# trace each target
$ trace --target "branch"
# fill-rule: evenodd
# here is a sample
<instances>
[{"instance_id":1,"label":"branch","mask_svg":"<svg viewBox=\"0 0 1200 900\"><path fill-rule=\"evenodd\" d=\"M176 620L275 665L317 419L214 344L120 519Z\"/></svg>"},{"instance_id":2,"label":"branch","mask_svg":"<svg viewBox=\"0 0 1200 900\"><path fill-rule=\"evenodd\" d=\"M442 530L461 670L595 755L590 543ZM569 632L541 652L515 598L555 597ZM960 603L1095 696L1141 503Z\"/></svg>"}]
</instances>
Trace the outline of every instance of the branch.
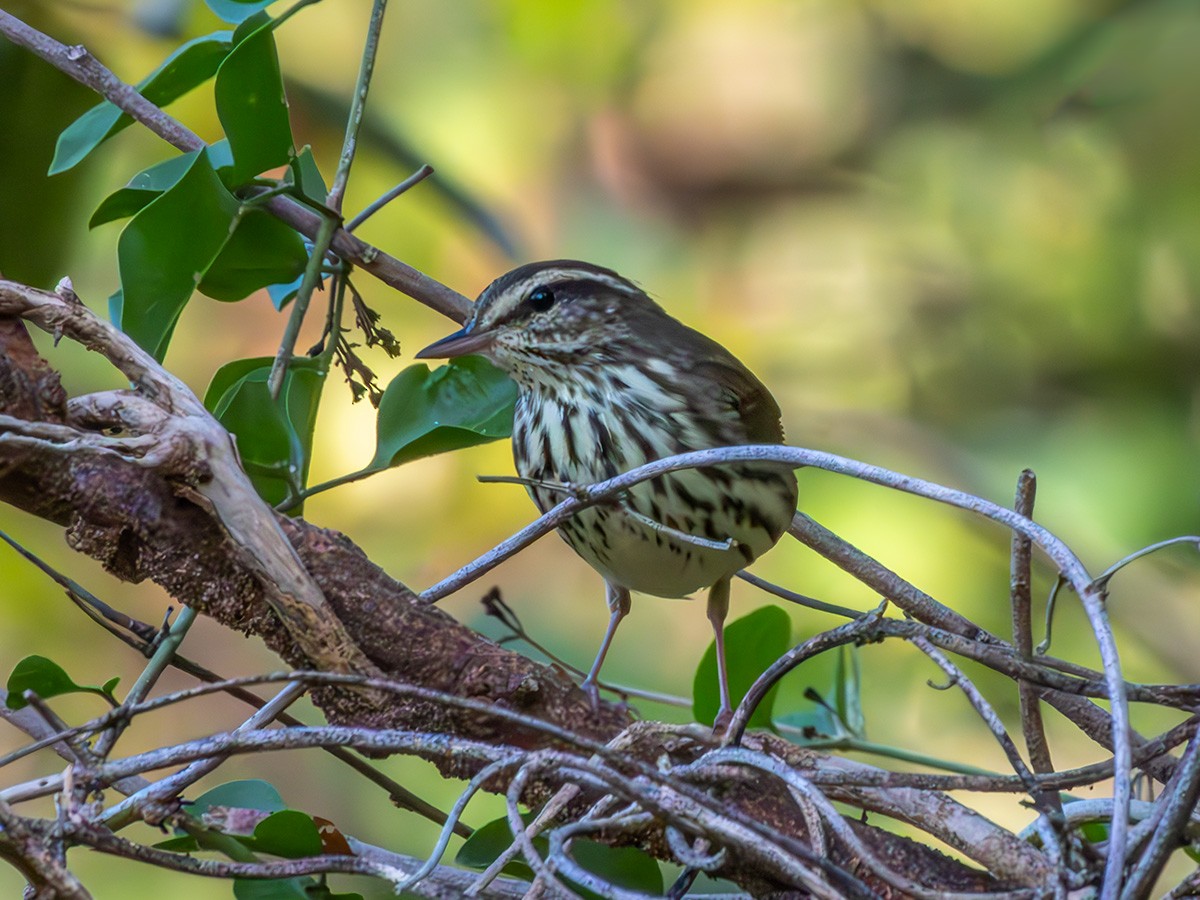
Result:
<instances>
[{"instance_id":1,"label":"branch","mask_svg":"<svg viewBox=\"0 0 1200 900\"><path fill-rule=\"evenodd\" d=\"M335 671L375 671L328 609L327 601L290 545L273 511L260 499L242 468L230 436L185 384L167 373L152 357L118 329L93 314L66 285L54 294L0 279L0 315L19 316L55 336L66 336L105 357L134 384L134 390L89 395L71 406L73 416L88 425L117 426L133 431L137 453L122 454L94 428L90 432L76 427L78 449L99 448L139 465L155 468L178 479L195 499L209 508L230 537L244 565L260 579L268 602L312 662ZM0 444L10 440L9 430L0 435Z\"/></svg>"}]
</instances>

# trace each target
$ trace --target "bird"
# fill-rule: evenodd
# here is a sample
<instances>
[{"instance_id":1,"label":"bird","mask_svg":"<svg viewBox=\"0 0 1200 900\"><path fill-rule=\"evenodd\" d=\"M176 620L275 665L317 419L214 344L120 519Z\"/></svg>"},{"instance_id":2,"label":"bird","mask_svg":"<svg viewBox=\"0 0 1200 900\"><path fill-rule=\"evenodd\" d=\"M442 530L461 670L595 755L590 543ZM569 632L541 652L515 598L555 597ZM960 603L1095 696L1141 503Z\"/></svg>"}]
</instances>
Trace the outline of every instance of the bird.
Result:
<instances>
[{"instance_id":1,"label":"bird","mask_svg":"<svg viewBox=\"0 0 1200 900\"><path fill-rule=\"evenodd\" d=\"M536 507L544 512L561 502L572 489L602 481L654 460L691 451L750 444L782 444L784 439L780 407L764 384L725 347L672 317L641 288L612 270L583 261L562 259L523 264L496 279L481 292L464 327L415 354L422 359L481 355L508 374L518 387L511 438L515 467ZM559 526L560 536L605 580L609 622L597 655L581 686L597 707L599 673L618 626L631 609L631 591L675 599L708 588L707 615L713 630L717 658L719 705L713 728L720 730L732 716L724 640L731 577L777 543L795 514L798 488L794 471L787 464L750 461L674 471L642 482L608 501L584 508Z\"/></svg>"}]
</instances>

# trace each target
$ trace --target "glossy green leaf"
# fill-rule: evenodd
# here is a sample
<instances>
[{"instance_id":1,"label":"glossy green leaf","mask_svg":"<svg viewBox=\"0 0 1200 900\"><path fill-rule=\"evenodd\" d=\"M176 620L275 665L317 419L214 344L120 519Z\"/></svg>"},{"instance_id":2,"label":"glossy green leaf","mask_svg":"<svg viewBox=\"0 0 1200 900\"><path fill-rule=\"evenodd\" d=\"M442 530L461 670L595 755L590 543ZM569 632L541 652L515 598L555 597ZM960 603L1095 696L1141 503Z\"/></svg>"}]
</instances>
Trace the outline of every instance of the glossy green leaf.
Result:
<instances>
[{"instance_id":1,"label":"glossy green leaf","mask_svg":"<svg viewBox=\"0 0 1200 900\"><path fill-rule=\"evenodd\" d=\"M791 622L787 614L777 606L764 606L727 625L724 632L731 702L736 706L760 674L791 647ZM715 644L711 642L698 667L694 681L693 713L697 721L712 725L719 709L719 698ZM749 721L749 727L770 727L772 712L776 691L774 687L758 706Z\"/></svg>"},{"instance_id":2,"label":"glossy green leaf","mask_svg":"<svg viewBox=\"0 0 1200 900\"><path fill-rule=\"evenodd\" d=\"M104 697L115 706L117 702L111 691L120 679L111 679L102 686L79 685L72 680L61 666L46 657L31 655L18 662L9 677L6 686L7 693L6 706L14 710L24 708L27 704L22 694L29 689L44 699L69 693L91 693Z\"/></svg>"},{"instance_id":3,"label":"glossy green leaf","mask_svg":"<svg viewBox=\"0 0 1200 900\"><path fill-rule=\"evenodd\" d=\"M89 221L89 228L94 228L100 224L134 215L162 193L172 187L187 173L200 151L196 151L173 157L137 173L126 186L109 195L97 208Z\"/></svg>"},{"instance_id":4,"label":"glossy green leaf","mask_svg":"<svg viewBox=\"0 0 1200 900\"><path fill-rule=\"evenodd\" d=\"M121 328L123 319L124 301L123 290L119 288L111 295L110 295L107 302L110 320L116 327Z\"/></svg>"},{"instance_id":5,"label":"glossy green leaf","mask_svg":"<svg viewBox=\"0 0 1200 900\"><path fill-rule=\"evenodd\" d=\"M378 409L376 454L367 470L375 471L402 464L421 457L473 446L511 435L513 408L517 394L515 385L502 372L480 357L467 356L431 371L423 363L409 367L395 377L385 390Z\"/></svg>"},{"instance_id":6,"label":"glossy green leaf","mask_svg":"<svg viewBox=\"0 0 1200 900\"><path fill-rule=\"evenodd\" d=\"M152 846L156 849L178 853L190 853L197 852L200 848L199 844L193 836L189 835L183 835L156 842Z\"/></svg>"},{"instance_id":7,"label":"glossy green leaf","mask_svg":"<svg viewBox=\"0 0 1200 900\"><path fill-rule=\"evenodd\" d=\"M277 283L292 281L302 275L308 260L307 250L301 234L260 208L242 206L230 236L217 256L204 272L198 286L201 293L220 301L239 301L255 291Z\"/></svg>"},{"instance_id":8,"label":"glossy green leaf","mask_svg":"<svg viewBox=\"0 0 1200 900\"><path fill-rule=\"evenodd\" d=\"M126 187L118 190L106 197L96 209L88 222L88 228L92 229L109 222L133 216L161 194L161 191L136 189Z\"/></svg>"},{"instance_id":9,"label":"glossy green leaf","mask_svg":"<svg viewBox=\"0 0 1200 900\"><path fill-rule=\"evenodd\" d=\"M238 900L363 900L363 895L356 893L333 893L328 886L311 877L298 877L289 879L266 880L234 879L233 886L234 897Z\"/></svg>"},{"instance_id":10,"label":"glossy green leaf","mask_svg":"<svg viewBox=\"0 0 1200 900\"><path fill-rule=\"evenodd\" d=\"M296 295L303 279L303 273L290 282L268 285L266 289L273 305L276 310L282 310Z\"/></svg>"},{"instance_id":11,"label":"glossy green leaf","mask_svg":"<svg viewBox=\"0 0 1200 900\"><path fill-rule=\"evenodd\" d=\"M165 106L214 75L232 47L232 34L226 30L194 39L180 46L153 72L138 84L139 90L146 99L158 106ZM83 114L60 134L49 171L52 175L68 170L77 164L101 143L131 124L133 120L108 101L104 101Z\"/></svg>"},{"instance_id":12,"label":"glossy green leaf","mask_svg":"<svg viewBox=\"0 0 1200 900\"><path fill-rule=\"evenodd\" d=\"M134 215L163 192L174 186L186 174L200 150L170 158L135 174L126 186L111 194L97 207L89 222L89 229L110 221ZM227 141L223 140L207 147L209 161L218 172L222 166L231 166L232 160Z\"/></svg>"},{"instance_id":13,"label":"glossy green leaf","mask_svg":"<svg viewBox=\"0 0 1200 900\"><path fill-rule=\"evenodd\" d=\"M184 176L134 216L122 233L117 246L122 296L119 324L123 331L161 361L178 318L195 289L197 274L205 272L229 238L229 227L241 206L220 181L205 150L195 157Z\"/></svg>"},{"instance_id":14,"label":"glossy green leaf","mask_svg":"<svg viewBox=\"0 0 1200 900\"><path fill-rule=\"evenodd\" d=\"M295 186L297 195L315 206L324 207L328 193L328 188L312 153L311 146L306 145L295 157L291 162L291 171L290 176Z\"/></svg>"},{"instance_id":15,"label":"glossy green leaf","mask_svg":"<svg viewBox=\"0 0 1200 900\"><path fill-rule=\"evenodd\" d=\"M582 868L619 887L652 895L662 895L664 887L661 868L655 860L644 852L632 847L615 848L590 840L578 840L572 843L571 854ZM506 817L500 817L481 826L464 842L455 859L457 865L469 868L486 869L512 842L512 833ZM532 880L534 871L524 862L516 860L506 865L503 872L511 877ZM548 841L543 837L534 838L534 846L544 855L548 850ZM575 886L580 896L592 899L596 894ZM525 814L521 818L528 823L533 818L531 814Z\"/></svg>"},{"instance_id":16,"label":"glossy green leaf","mask_svg":"<svg viewBox=\"0 0 1200 900\"><path fill-rule=\"evenodd\" d=\"M326 372L320 359L294 359L289 367L278 402L270 397L267 381L273 360L269 356L229 362L216 373L205 395L205 405L228 430L237 436L239 453L255 488L266 501L274 505L290 496L292 484L302 485L306 478L311 455L311 446L320 396Z\"/></svg>"},{"instance_id":17,"label":"glossy green leaf","mask_svg":"<svg viewBox=\"0 0 1200 900\"><path fill-rule=\"evenodd\" d=\"M258 779L247 779L221 784L202 794L188 806L189 812L198 817L203 815L215 807L227 807L257 810L274 814L287 808L276 788L269 782ZM206 839L204 831L189 835L176 828L176 837L155 844L155 848L173 852L192 853L204 849L220 849L211 841ZM244 844L247 839L238 837Z\"/></svg>"},{"instance_id":18,"label":"glossy green leaf","mask_svg":"<svg viewBox=\"0 0 1200 900\"><path fill-rule=\"evenodd\" d=\"M236 24L241 22L270 5L275 0L205 0L206 5L219 17L226 22Z\"/></svg>"},{"instance_id":19,"label":"glossy green leaf","mask_svg":"<svg viewBox=\"0 0 1200 900\"><path fill-rule=\"evenodd\" d=\"M661 868L652 857L635 847L612 847L595 841L579 840L572 844L571 851L574 858L581 867L616 886L654 896L662 896L664 887ZM582 896L593 896L591 892L580 890Z\"/></svg>"},{"instance_id":20,"label":"glossy green leaf","mask_svg":"<svg viewBox=\"0 0 1200 900\"><path fill-rule=\"evenodd\" d=\"M293 859L319 855L324 851L319 831L311 816L298 810L285 809L273 813L256 826L249 846L256 851L282 857Z\"/></svg>"},{"instance_id":21,"label":"glossy green leaf","mask_svg":"<svg viewBox=\"0 0 1200 900\"><path fill-rule=\"evenodd\" d=\"M234 183L242 183L255 177L268 169L287 164L295 153L273 30L262 23L269 21L264 13L260 18L245 20L235 34L236 45L218 68L215 85L216 108L233 154L234 165L230 177Z\"/></svg>"},{"instance_id":22,"label":"glossy green leaf","mask_svg":"<svg viewBox=\"0 0 1200 900\"><path fill-rule=\"evenodd\" d=\"M213 807L233 807L259 810L272 813L281 811L287 808L277 788L269 782L261 779L247 779L223 783L203 793L189 805L189 811L197 815L201 815Z\"/></svg>"},{"instance_id":23,"label":"glossy green leaf","mask_svg":"<svg viewBox=\"0 0 1200 900\"><path fill-rule=\"evenodd\" d=\"M838 648L838 654L835 665L833 690L831 704L846 732L857 738L865 738L865 721L861 701L861 675L857 648L842 646Z\"/></svg>"},{"instance_id":24,"label":"glossy green leaf","mask_svg":"<svg viewBox=\"0 0 1200 900\"><path fill-rule=\"evenodd\" d=\"M462 867L483 870L492 864L512 843L513 839L511 830L506 817L501 817L490 821L479 827L465 840L455 857L455 863ZM534 871L526 864L518 859L510 862L503 868L503 874L519 879L533 881ZM548 845L545 838L534 838L535 845L544 852ZM522 819L527 824L533 820L532 814L523 814Z\"/></svg>"},{"instance_id":25,"label":"glossy green leaf","mask_svg":"<svg viewBox=\"0 0 1200 900\"><path fill-rule=\"evenodd\" d=\"M1076 829L1083 838L1090 843L1099 844L1107 842L1111 836L1111 827L1109 823L1105 821L1086 821L1077 825Z\"/></svg>"}]
</instances>

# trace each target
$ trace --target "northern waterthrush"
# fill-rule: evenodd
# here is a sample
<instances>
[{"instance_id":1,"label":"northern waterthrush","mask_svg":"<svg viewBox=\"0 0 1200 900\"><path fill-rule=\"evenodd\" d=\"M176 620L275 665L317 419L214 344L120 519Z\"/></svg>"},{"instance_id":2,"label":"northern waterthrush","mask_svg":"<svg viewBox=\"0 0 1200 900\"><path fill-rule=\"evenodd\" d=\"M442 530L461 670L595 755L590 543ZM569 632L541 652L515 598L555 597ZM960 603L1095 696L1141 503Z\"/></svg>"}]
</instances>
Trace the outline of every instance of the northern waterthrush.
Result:
<instances>
[{"instance_id":1,"label":"northern waterthrush","mask_svg":"<svg viewBox=\"0 0 1200 900\"><path fill-rule=\"evenodd\" d=\"M537 507L544 512L566 498L562 485L581 486L604 480L653 460L690 451L736 445L783 442L780 409L766 387L725 348L670 316L638 287L612 271L580 261L558 260L527 264L500 277L482 292L466 327L418 352L418 358L447 358L480 353L507 372L519 387L513 430L514 463ZM630 609L630 590L666 597L679 597L709 587L708 612L716 640L720 698L717 727L731 715L723 636L731 576L779 541L794 515L798 485L791 469L772 463L739 462L671 472L638 485L611 501L582 510L560 527L561 536L606 580L610 620L603 642L583 685L595 701L597 676L618 624Z\"/></svg>"}]
</instances>

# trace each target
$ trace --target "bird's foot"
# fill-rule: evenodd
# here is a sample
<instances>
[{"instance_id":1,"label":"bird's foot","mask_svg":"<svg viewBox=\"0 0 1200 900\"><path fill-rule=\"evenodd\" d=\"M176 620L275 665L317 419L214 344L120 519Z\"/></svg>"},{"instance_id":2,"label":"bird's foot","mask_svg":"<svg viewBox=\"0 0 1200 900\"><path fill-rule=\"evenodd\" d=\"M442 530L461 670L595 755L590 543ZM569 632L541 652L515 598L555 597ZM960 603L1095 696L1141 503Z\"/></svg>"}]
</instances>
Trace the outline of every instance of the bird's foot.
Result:
<instances>
[{"instance_id":1,"label":"bird's foot","mask_svg":"<svg viewBox=\"0 0 1200 900\"><path fill-rule=\"evenodd\" d=\"M723 737L731 722L733 717L733 710L728 706L723 706L718 712L714 720L713 727L713 738L719 738Z\"/></svg>"},{"instance_id":2,"label":"bird's foot","mask_svg":"<svg viewBox=\"0 0 1200 900\"><path fill-rule=\"evenodd\" d=\"M597 683L593 678L589 677L580 684L580 687L587 697L591 708L594 713L598 714L600 710L600 701L599 688Z\"/></svg>"}]
</instances>

